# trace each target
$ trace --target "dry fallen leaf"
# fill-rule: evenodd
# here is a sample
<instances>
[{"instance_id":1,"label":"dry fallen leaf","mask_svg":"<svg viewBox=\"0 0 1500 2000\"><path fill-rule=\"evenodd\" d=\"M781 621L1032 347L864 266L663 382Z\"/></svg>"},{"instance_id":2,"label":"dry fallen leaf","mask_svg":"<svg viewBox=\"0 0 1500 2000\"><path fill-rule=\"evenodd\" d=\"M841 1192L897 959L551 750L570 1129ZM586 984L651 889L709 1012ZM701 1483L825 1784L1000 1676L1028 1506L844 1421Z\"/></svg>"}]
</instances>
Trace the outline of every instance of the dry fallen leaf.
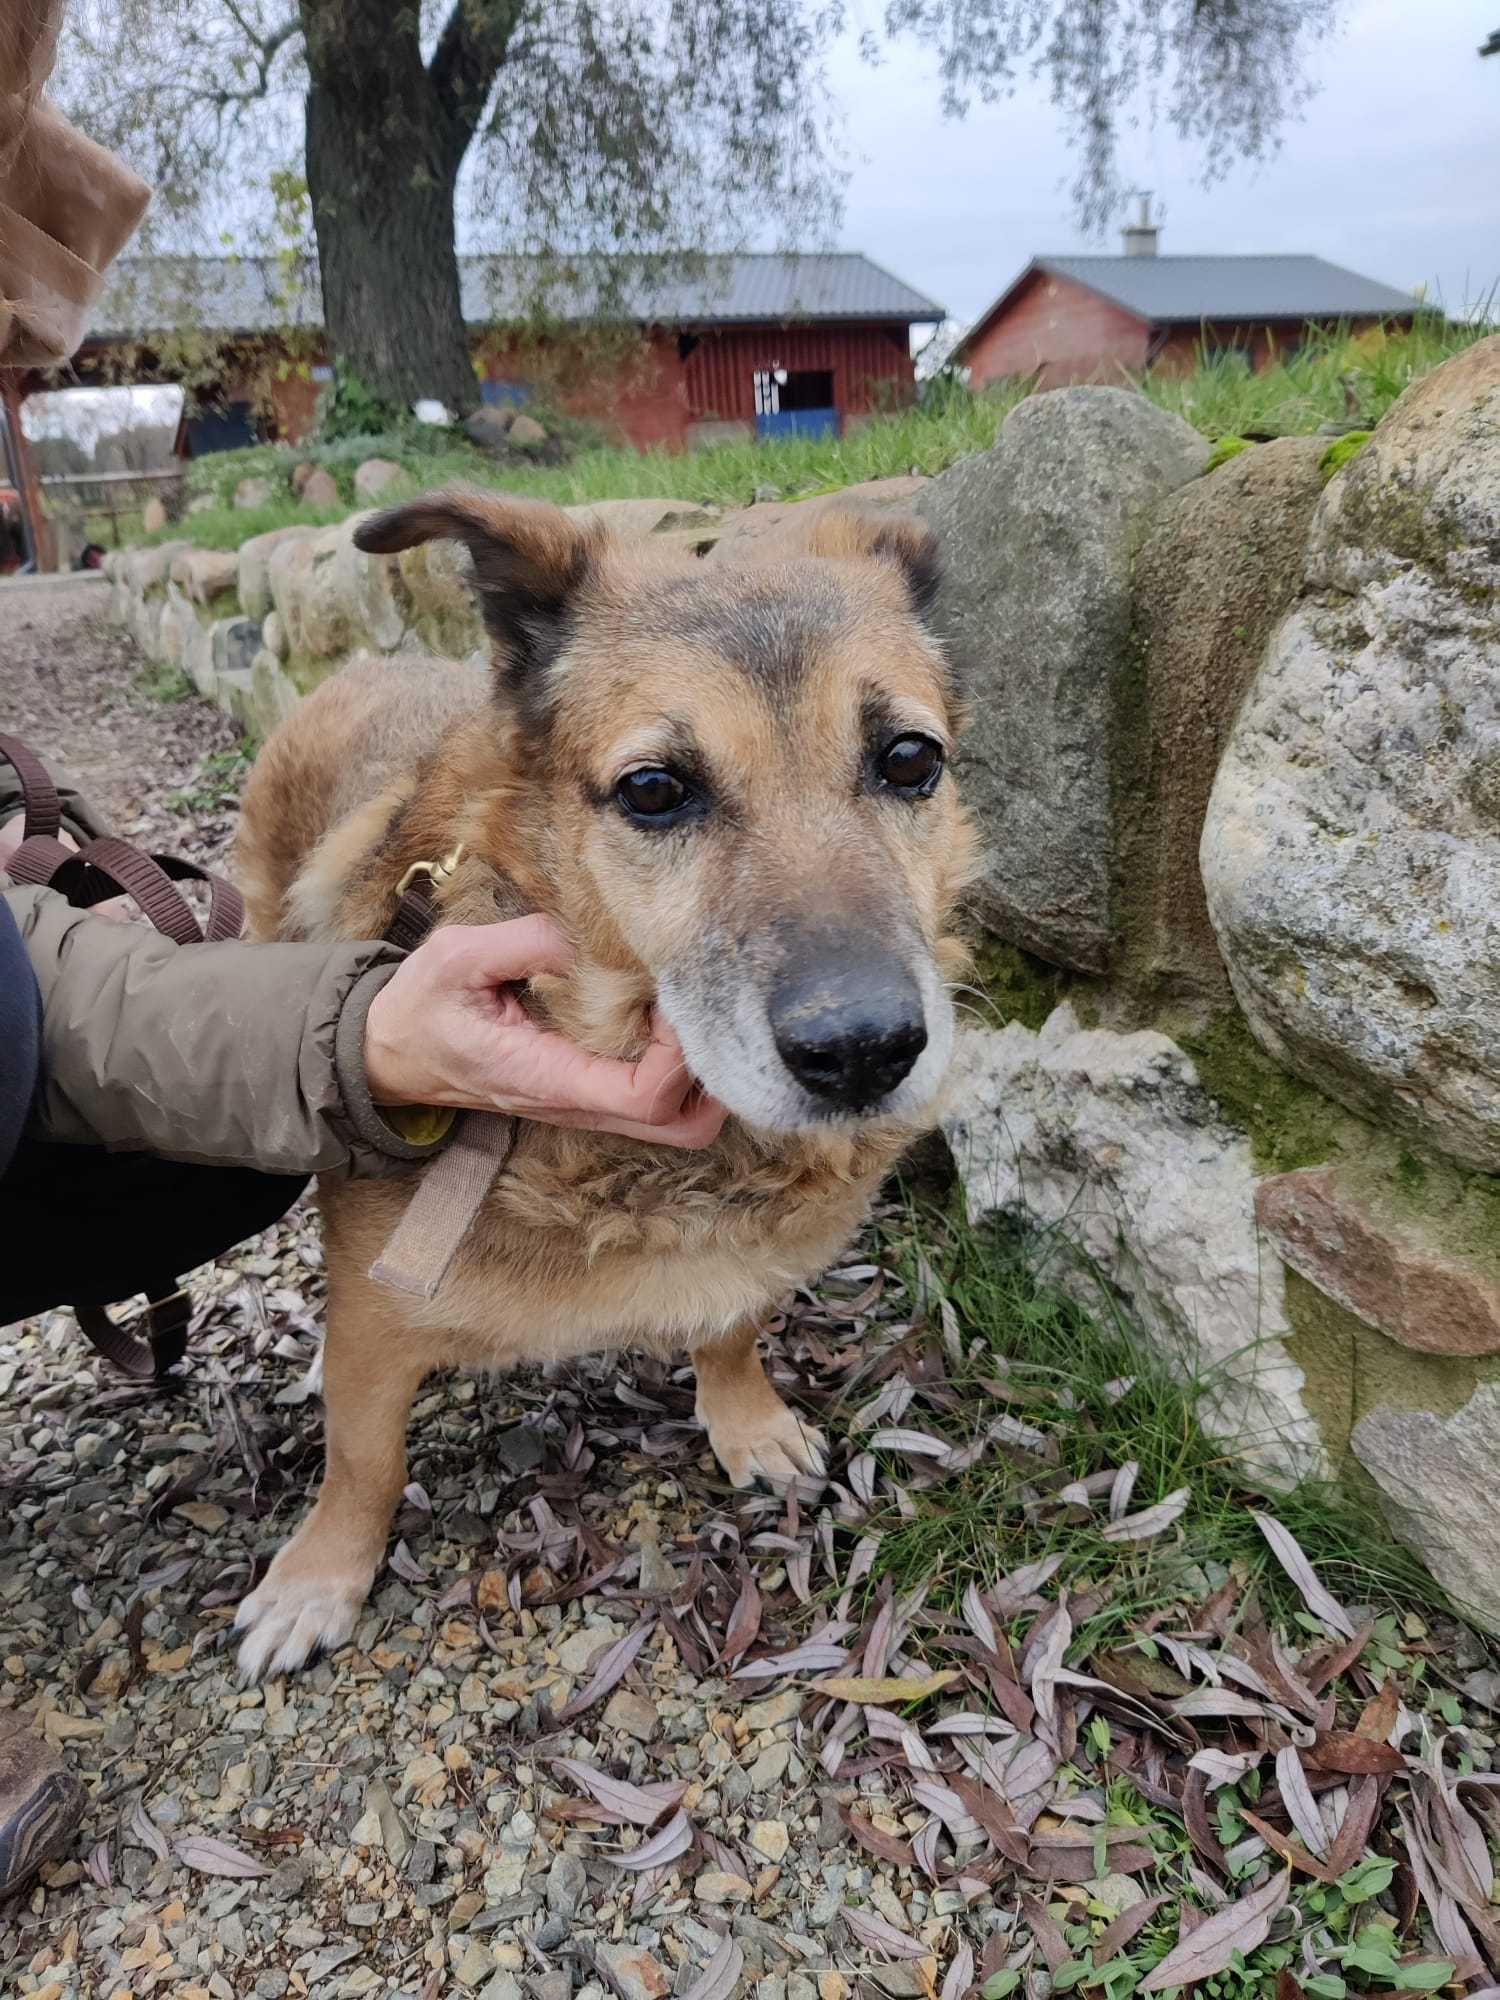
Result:
<instances>
[{"instance_id":1,"label":"dry fallen leaf","mask_svg":"<svg viewBox=\"0 0 1500 2000\"><path fill-rule=\"evenodd\" d=\"M180 1862L194 1872L214 1876L234 1878L252 1878L265 1876L272 1872L265 1863L228 1843L212 1837L188 1835L176 1842L174 1852Z\"/></svg>"},{"instance_id":2,"label":"dry fallen leaf","mask_svg":"<svg viewBox=\"0 0 1500 2000\"><path fill-rule=\"evenodd\" d=\"M1290 1876L1281 1868L1258 1890L1213 1912L1151 1971L1140 1987L1140 1992L1155 1992L1211 1977L1227 1968L1236 1952L1246 1956L1265 1942L1273 1919L1289 1896Z\"/></svg>"},{"instance_id":3,"label":"dry fallen leaf","mask_svg":"<svg viewBox=\"0 0 1500 2000\"><path fill-rule=\"evenodd\" d=\"M1310 1562L1291 1532L1271 1516L1251 1510L1252 1516L1282 1567L1301 1592L1308 1609L1319 1619L1346 1638L1353 1639L1356 1629L1349 1615L1319 1582Z\"/></svg>"},{"instance_id":4,"label":"dry fallen leaf","mask_svg":"<svg viewBox=\"0 0 1500 2000\"><path fill-rule=\"evenodd\" d=\"M961 1677L957 1669L941 1671L923 1676L899 1677L874 1677L852 1676L820 1679L812 1684L817 1692L842 1700L867 1705L885 1706L905 1704L922 1700L950 1685Z\"/></svg>"}]
</instances>

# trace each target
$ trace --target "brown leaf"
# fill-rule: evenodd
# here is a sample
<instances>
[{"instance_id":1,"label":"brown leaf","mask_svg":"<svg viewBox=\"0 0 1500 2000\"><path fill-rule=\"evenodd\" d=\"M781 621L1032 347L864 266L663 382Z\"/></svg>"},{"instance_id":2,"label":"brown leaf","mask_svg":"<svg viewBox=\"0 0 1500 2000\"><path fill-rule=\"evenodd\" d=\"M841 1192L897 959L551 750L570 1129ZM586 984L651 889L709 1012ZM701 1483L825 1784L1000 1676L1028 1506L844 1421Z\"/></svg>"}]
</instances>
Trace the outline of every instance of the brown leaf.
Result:
<instances>
[{"instance_id":1,"label":"brown leaf","mask_svg":"<svg viewBox=\"0 0 1500 2000\"><path fill-rule=\"evenodd\" d=\"M932 1949L920 1940L898 1929L874 1910L846 1905L840 1910L844 1924L857 1942L890 1958L908 1960L928 1958Z\"/></svg>"},{"instance_id":2,"label":"brown leaf","mask_svg":"<svg viewBox=\"0 0 1500 2000\"><path fill-rule=\"evenodd\" d=\"M1033 1834L1029 1871L1036 1881L1074 1883L1088 1881L1097 1875L1092 1837L1085 1835ZM1118 1834L1109 1836L1107 1850L1107 1872L1126 1875L1139 1873L1155 1865L1158 1857L1150 1846L1133 1840L1122 1828Z\"/></svg>"},{"instance_id":3,"label":"brown leaf","mask_svg":"<svg viewBox=\"0 0 1500 2000\"><path fill-rule=\"evenodd\" d=\"M1398 1690L1393 1677L1388 1676L1378 1693L1365 1706L1354 1728L1354 1734L1385 1745L1397 1723L1400 1704Z\"/></svg>"},{"instance_id":4,"label":"brown leaf","mask_svg":"<svg viewBox=\"0 0 1500 2000\"><path fill-rule=\"evenodd\" d=\"M266 1876L272 1872L265 1863L226 1842L206 1836L185 1836L175 1844L175 1858L192 1871L212 1876L234 1878L253 1878Z\"/></svg>"},{"instance_id":5,"label":"brown leaf","mask_svg":"<svg viewBox=\"0 0 1500 2000\"><path fill-rule=\"evenodd\" d=\"M1362 1858L1379 1810L1381 1787L1377 1777L1363 1777L1351 1788L1349 1804L1342 1823L1329 1848L1326 1865L1336 1879Z\"/></svg>"},{"instance_id":6,"label":"brown leaf","mask_svg":"<svg viewBox=\"0 0 1500 2000\"><path fill-rule=\"evenodd\" d=\"M1049 1971L1053 1973L1073 1955L1060 1929L1037 1897L1023 1893L1019 1899L1021 1909L1029 1924L1037 1946Z\"/></svg>"},{"instance_id":7,"label":"brown leaf","mask_svg":"<svg viewBox=\"0 0 1500 2000\"><path fill-rule=\"evenodd\" d=\"M1354 1776L1399 1773L1405 1768L1405 1758L1390 1745L1356 1729L1352 1731L1332 1731L1318 1738L1312 1747L1303 1753L1304 1762L1315 1770Z\"/></svg>"},{"instance_id":8,"label":"brown leaf","mask_svg":"<svg viewBox=\"0 0 1500 2000\"><path fill-rule=\"evenodd\" d=\"M1168 1900L1164 1895L1144 1899L1125 1910L1110 1923L1093 1945L1093 1956L1095 1967L1102 1966L1128 1945L1155 1913Z\"/></svg>"},{"instance_id":9,"label":"brown leaf","mask_svg":"<svg viewBox=\"0 0 1500 2000\"><path fill-rule=\"evenodd\" d=\"M1226 1969L1236 1952L1247 1956L1266 1940L1273 1918L1288 1898L1290 1877L1279 1870L1264 1886L1210 1914L1185 1941L1180 1941L1141 1983L1140 1992L1154 1992L1208 1978Z\"/></svg>"},{"instance_id":10,"label":"brown leaf","mask_svg":"<svg viewBox=\"0 0 1500 2000\"><path fill-rule=\"evenodd\" d=\"M857 1841L870 1853L899 1867L914 1868L917 1863L912 1845L875 1827L872 1822L852 1807L839 1807L840 1815Z\"/></svg>"},{"instance_id":11,"label":"brown leaf","mask_svg":"<svg viewBox=\"0 0 1500 2000\"><path fill-rule=\"evenodd\" d=\"M1330 1883L1334 1878L1327 1865L1310 1854L1301 1842L1275 1828L1242 1805L1240 1812L1245 1822L1282 1861L1324 1883Z\"/></svg>"},{"instance_id":12,"label":"brown leaf","mask_svg":"<svg viewBox=\"0 0 1500 2000\"><path fill-rule=\"evenodd\" d=\"M1301 1664L1303 1679L1314 1693L1318 1693L1348 1672L1364 1652L1375 1630L1373 1620L1355 1633L1354 1637L1337 1646L1315 1651L1305 1655Z\"/></svg>"},{"instance_id":13,"label":"brown leaf","mask_svg":"<svg viewBox=\"0 0 1500 2000\"><path fill-rule=\"evenodd\" d=\"M1347 1638L1355 1637L1355 1628L1347 1612L1320 1583L1306 1555L1290 1531L1272 1516L1251 1510L1251 1514L1281 1566L1297 1586L1309 1611L1336 1632Z\"/></svg>"},{"instance_id":14,"label":"brown leaf","mask_svg":"<svg viewBox=\"0 0 1500 2000\"><path fill-rule=\"evenodd\" d=\"M739 1659L758 1635L762 1614L762 1598L753 1578L747 1571L743 1581L741 1591L729 1620L719 1658L720 1664L732 1664Z\"/></svg>"},{"instance_id":15,"label":"brown leaf","mask_svg":"<svg viewBox=\"0 0 1500 2000\"><path fill-rule=\"evenodd\" d=\"M961 1677L956 1668L922 1676L873 1678L860 1676L833 1677L817 1680L812 1684L815 1690L840 1700L875 1706L901 1705L922 1700L950 1685Z\"/></svg>"},{"instance_id":16,"label":"brown leaf","mask_svg":"<svg viewBox=\"0 0 1500 2000\"><path fill-rule=\"evenodd\" d=\"M623 1677L654 1630L657 1622L654 1616L644 1621L607 1650L599 1661L593 1676L585 1687L571 1699L557 1714L558 1723L570 1721L594 1705L613 1689Z\"/></svg>"},{"instance_id":17,"label":"brown leaf","mask_svg":"<svg viewBox=\"0 0 1500 2000\"><path fill-rule=\"evenodd\" d=\"M1228 1876L1228 1863L1225 1850L1218 1838L1207 1804L1207 1776L1203 1771L1190 1768L1186 1775L1182 1800L1182 1810L1185 1824L1194 1848L1220 1875Z\"/></svg>"},{"instance_id":18,"label":"brown leaf","mask_svg":"<svg viewBox=\"0 0 1500 2000\"><path fill-rule=\"evenodd\" d=\"M1279 1970L1275 1992L1275 2000L1306 2000L1304 1988L1288 1966Z\"/></svg>"},{"instance_id":19,"label":"brown leaf","mask_svg":"<svg viewBox=\"0 0 1500 2000\"><path fill-rule=\"evenodd\" d=\"M685 1813L680 1808L666 1826L632 1850L612 1853L605 1857L613 1866L630 1871L639 1871L665 1866L681 1858L691 1848L693 1841L693 1828Z\"/></svg>"},{"instance_id":20,"label":"brown leaf","mask_svg":"<svg viewBox=\"0 0 1500 2000\"><path fill-rule=\"evenodd\" d=\"M956 1776L950 1780L951 1787L1000 1853L1018 1867L1027 1868L1029 1860L1029 1838L1016 1820L1008 1803L989 1788L971 1779Z\"/></svg>"}]
</instances>

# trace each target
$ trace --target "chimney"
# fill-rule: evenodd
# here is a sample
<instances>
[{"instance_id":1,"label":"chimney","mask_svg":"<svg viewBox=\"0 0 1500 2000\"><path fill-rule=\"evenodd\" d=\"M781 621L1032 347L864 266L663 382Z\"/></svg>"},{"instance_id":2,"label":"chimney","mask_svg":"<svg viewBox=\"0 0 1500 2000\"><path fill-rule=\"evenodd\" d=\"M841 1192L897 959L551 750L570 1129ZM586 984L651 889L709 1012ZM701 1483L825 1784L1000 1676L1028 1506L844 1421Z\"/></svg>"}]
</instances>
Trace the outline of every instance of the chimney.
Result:
<instances>
[{"instance_id":1,"label":"chimney","mask_svg":"<svg viewBox=\"0 0 1500 2000\"><path fill-rule=\"evenodd\" d=\"M1126 257L1156 257L1158 250L1159 227L1151 218L1151 198L1149 190L1140 193L1140 213L1137 220L1127 224L1122 231L1123 252Z\"/></svg>"}]
</instances>

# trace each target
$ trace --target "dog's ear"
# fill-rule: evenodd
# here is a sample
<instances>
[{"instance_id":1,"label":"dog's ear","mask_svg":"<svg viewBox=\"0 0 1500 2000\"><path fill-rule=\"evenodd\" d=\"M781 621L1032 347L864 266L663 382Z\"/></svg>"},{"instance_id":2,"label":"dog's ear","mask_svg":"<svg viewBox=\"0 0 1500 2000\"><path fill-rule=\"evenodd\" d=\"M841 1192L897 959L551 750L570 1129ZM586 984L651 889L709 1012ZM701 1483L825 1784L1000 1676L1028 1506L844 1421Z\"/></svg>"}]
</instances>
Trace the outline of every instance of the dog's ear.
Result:
<instances>
[{"instance_id":1,"label":"dog's ear","mask_svg":"<svg viewBox=\"0 0 1500 2000\"><path fill-rule=\"evenodd\" d=\"M932 530L910 515L884 515L835 507L821 511L810 526L809 549L815 555L836 559L871 559L891 564L900 570L915 611L924 618L930 611L941 582L943 570L940 545Z\"/></svg>"},{"instance_id":2,"label":"dog's ear","mask_svg":"<svg viewBox=\"0 0 1500 2000\"><path fill-rule=\"evenodd\" d=\"M462 541L471 558L473 583L504 683L515 692L552 659L564 642L572 603L603 546L603 530L581 527L557 506L453 488L388 508L360 524L354 534L355 545L369 554L394 554L435 538Z\"/></svg>"}]
</instances>

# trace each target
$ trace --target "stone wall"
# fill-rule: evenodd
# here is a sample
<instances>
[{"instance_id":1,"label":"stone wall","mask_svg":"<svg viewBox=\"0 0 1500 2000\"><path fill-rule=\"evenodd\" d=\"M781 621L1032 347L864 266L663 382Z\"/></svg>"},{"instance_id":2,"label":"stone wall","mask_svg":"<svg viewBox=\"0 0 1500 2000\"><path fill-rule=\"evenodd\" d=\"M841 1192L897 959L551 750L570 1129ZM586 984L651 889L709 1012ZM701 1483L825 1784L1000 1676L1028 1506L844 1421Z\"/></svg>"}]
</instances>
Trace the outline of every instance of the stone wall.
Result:
<instances>
[{"instance_id":1,"label":"stone wall","mask_svg":"<svg viewBox=\"0 0 1500 2000\"><path fill-rule=\"evenodd\" d=\"M593 510L625 535L667 535L713 561L775 549L812 509L847 499L911 507L943 533L949 567L935 613L972 702L960 773L979 817L984 862L974 899L978 1023L963 1032L946 1129L972 1214L1024 1217L1070 1290L1119 1298L1250 1477L1272 1485L1311 1473L1361 1488L1473 1614L1500 1631L1500 1574L1489 1553L1500 1518L1500 339L1490 339L1412 387L1355 457L1331 471L1324 439L1288 439L1246 450L1210 473L1201 437L1130 391L1065 389L1020 404L994 447L941 475L722 517L672 501L614 502ZM391 560L362 557L346 524L260 536L232 558L168 546L111 558L115 609L151 658L171 662L262 735L352 649L470 654L481 640L456 552L436 543Z\"/></svg>"}]
</instances>

